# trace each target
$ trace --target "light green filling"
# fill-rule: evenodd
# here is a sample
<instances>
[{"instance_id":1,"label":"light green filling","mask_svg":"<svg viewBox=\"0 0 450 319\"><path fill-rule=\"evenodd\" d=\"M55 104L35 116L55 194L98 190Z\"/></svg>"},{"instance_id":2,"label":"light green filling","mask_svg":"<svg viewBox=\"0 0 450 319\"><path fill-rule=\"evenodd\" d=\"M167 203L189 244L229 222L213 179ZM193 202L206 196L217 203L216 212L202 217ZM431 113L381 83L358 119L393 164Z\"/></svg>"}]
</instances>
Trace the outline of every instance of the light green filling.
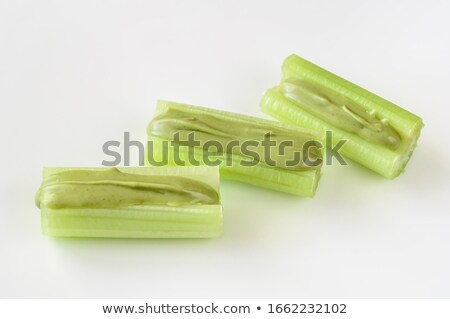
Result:
<instances>
[{"instance_id":1,"label":"light green filling","mask_svg":"<svg viewBox=\"0 0 450 319\"><path fill-rule=\"evenodd\" d=\"M320 167L322 156L319 143L311 136L307 134L300 134L278 128L251 122L244 124L225 118L207 114L195 114L176 109L169 108L152 119L147 129L148 136L155 136L173 141L175 134L179 133L179 139L184 141L188 139L189 134L194 133L194 139L199 142L198 147L205 149L215 149L213 142L218 142L222 147L224 153L250 156L249 152L245 152L241 146L250 141L255 142L247 148L255 160L266 163L268 165L291 170L302 170ZM274 146L270 151L270 162L266 160L265 147L261 144L266 134L270 134L271 141L275 142ZM308 161L301 160L297 161L293 160L300 154L304 159L307 155ZM228 148L232 141L237 147ZM281 152L279 146L282 144L286 145ZM318 163L313 166L309 163Z\"/></svg>"},{"instance_id":2,"label":"light green filling","mask_svg":"<svg viewBox=\"0 0 450 319\"><path fill-rule=\"evenodd\" d=\"M394 150L400 146L402 141L400 136L396 130L389 125L387 119L379 118L375 111L367 111L356 103L341 95L337 94L331 90L325 87L319 87L300 79L294 79L290 78L281 82L279 89L284 96L309 113L334 126L343 130L357 135L369 142L380 144Z\"/></svg>"},{"instance_id":3,"label":"light green filling","mask_svg":"<svg viewBox=\"0 0 450 319\"><path fill-rule=\"evenodd\" d=\"M70 208L93 208L122 207L138 205L162 205L177 206L199 204L220 204L219 195L212 187L199 181L185 177L171 176L141 175L121 172L116 168L98 170L89 170L77 169L58 172L45 177L36 195L35 202L38 207L44 206L51 209Z\"/></svg>"}]
</instances>

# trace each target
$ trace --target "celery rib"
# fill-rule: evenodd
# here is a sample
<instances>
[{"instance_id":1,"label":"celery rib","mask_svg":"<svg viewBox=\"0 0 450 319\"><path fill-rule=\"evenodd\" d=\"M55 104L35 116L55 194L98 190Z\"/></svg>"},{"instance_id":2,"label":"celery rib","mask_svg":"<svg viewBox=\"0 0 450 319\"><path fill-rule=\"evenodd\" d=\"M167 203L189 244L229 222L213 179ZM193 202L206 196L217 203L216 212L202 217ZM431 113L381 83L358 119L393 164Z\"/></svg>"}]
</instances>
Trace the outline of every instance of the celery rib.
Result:
<instances>
[{"instance_id":1,"label":"celery rib","mask_svg":"<svg viewBox=\"0 0 450 319\"><path fill-rule=\"evenodd\" d=\"M284 62L282 69L283 74L281 83L277 86L266 91L261 100L260 104L262 111L281 121L321 132L332 131L334 141L343 140L347 141L341 149L341 154L390 179L397 177L404 169L417 143L423 123L421 118L382 98L358 86L295 55L291 55Z\"/></svg>"},{"instance_id":2,"label":"celery rib","mask_svg":"<svg viewBox=\"0 0 450 319\"><path fill-rule=\"evenodd\" d=\"M41 219L43 234L51 236L74 237L169 238L208 238L221 236L222 228L222 208L220 204L218 168L201 166L197 167L165 167L155 168L143 167L127 168L45 168L43 182L35 200L41 211ZM75 182L78 188L72 188Z\"/></svg>"},{"instance_id":3,"label":"celery rib","mask_svg":"<svg viewBox=\"0 0 450 319\"><path fill-rule=\"evenodd\" d=\"M224 150L230 141L237 141L241 143L250 140L261 141L266 132L275 132L275 139L280 142L289 139L296 140L293 144L299 151L303 142L321 142L322 138L312 131L269 120L196 106L166 101L157 101L157 111L147 130L149 141L151 141L148 151L155 160L162 161L164 152L163 143L167 142L168 164L177 165L174 159L175 155L187 165L191 164L191 158L202 165L206 165L204 144L208 141L214 140L220 144ZM230 153L225 152L208 157L211 162L220 161L220 170L222 178L235 180L257 186L302 196L310 197L314 196L320 176L320 165L311 167L301 164L291 167L286 166L286 158L292 154L277 157L275 152L271 155L278 159L274 166L260 160L252 166L241 165L242 161L250 161L249 157L237 150ZM182 133L186 135L192 132L196 133L201 143L199 146L190 148L186 147L179 147L177 153L172 144L174 133ZM322 152L320 148L313 155L322 160ZM263 158L261 149L256 148L259 159Z\"/></svg>"}]
</instances>

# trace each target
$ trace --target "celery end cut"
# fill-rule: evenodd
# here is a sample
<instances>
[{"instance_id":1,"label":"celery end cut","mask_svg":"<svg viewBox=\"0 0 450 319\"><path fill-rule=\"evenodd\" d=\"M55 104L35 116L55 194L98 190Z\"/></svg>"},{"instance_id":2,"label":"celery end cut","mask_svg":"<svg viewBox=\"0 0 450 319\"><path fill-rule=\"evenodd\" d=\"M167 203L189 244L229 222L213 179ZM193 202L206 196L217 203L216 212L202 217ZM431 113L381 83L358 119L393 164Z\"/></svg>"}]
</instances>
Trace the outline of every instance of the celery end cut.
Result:
<instances>
[{"instance_id":1,"label":"celery end cut","mask_svg":"<svg viewBox=\"0 0 450 319\"><path fill-rule=\"evenodd\" d=\"M324 133L331 130L334 141L346 140L339 152L344 156L374 171L387 178L392 179L400 175L404 170L415 148L424 124L420 117L314 64L295 55L290 55L284 62L282 68L282 79L279 85L266 91L261 99L260 106L263 112L283 122ZM328 149L334 145L327 145Z\"/></svg>"},{"instance_id":2,"label":"celery end cut","mask_svg":"<svg viewBox=\"0 0 450 319\"><path fill-rule=\"evenodd\" d=\"M217 168L200 166L198 167L163 167L157 168L147 167L97 168L44 168L43 182L36 196L36 203L40 209L42 231L44 235L58 237L138 238L211 238L220 237L222 233L222 207L220 203L219 182L219 172Z\"/></svg>"},{"instance_id":3,"label":"celery end cut","mask_svg":"<svg viewBox=\"0 0 450 319\"><path fill-rule=\"evenodd\" d=\"M226 145L233 141L245 142L251 140L259 140L263 138L263 132L270 131L278 138L288 139L292 137L301 141L322 141L323 137L312 130L299 128L275 121L202 107L167 101L158 101L156 114L147 129L148 141L145 164L149 166L154 166L158 163L166 163L170 165L212 165L220 167L220 178L234 180L260 187L307 197L314 197L320 177L320 165L313 167L286 167L281 160L274 165L260 160L248 165L251 161L249 157L239 151L227 152ZM173 136L179 133L186 135L193 132L198 134L200 145L193 147L179 146L175 148ZM223 152L211 152L203 146L213 140L222 147ZM322 149L318 155L322 160ZM258 159L264 158L261 152ZM255 151L262 151L256 147Z\"/></svg>"}]
</instances>

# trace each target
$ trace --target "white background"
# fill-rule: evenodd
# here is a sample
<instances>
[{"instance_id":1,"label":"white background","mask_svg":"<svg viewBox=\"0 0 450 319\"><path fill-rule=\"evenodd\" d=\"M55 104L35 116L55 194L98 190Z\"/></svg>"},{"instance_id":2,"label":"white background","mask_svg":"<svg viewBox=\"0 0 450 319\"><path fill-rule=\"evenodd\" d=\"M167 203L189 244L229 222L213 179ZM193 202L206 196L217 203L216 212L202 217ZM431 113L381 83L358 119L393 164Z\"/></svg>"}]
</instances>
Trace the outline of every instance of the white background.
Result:
<instances>
[{"instance_id":1,"label":"white background","mask_svg":"<svg viewBox=\"0 0 450 319\"><path fill-rule=\"evenodd\" d=\"M450 297L450 173L449 162L450 6L445 1L328 1L252 1L178 1L6 1L0 0L0 105L1 109L0 270L0 297L197 298L271 298ZM161 98L262 116L258 104L264 90L278 82L282 60L291 53L296 53L422 116L426 124L417 149L405 173L394 181L387 180L356 165L326 167L315 199L303 199L232 182L222 182L224 212L224 238L215 240L126 240L54 239L41 236L38 211L33 202L34 194L40 184L42 166L98 166L105 157L101 144L110 139L122 140L124 131L130 131L132 138L144 141L146 125L152 116L156 99Z\"/></svg>"}]
</instances>

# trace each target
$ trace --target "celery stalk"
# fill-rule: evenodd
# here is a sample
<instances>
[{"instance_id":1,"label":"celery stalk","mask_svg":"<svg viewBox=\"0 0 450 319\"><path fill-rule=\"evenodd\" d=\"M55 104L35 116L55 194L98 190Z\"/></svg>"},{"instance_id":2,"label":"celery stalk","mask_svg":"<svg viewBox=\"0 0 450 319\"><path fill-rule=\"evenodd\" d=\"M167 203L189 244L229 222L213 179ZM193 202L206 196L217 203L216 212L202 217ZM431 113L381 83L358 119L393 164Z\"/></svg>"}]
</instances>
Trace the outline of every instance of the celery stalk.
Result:
<instances>
[{"instance_id":1,"label":"celery stalk","mask_svg":"<svg viewBox=\"0 0 450 319\"><path fill-rule=\"evenodd\" d=\"M142 238L205 238L220 237L222 230L222 209L219 192L219 170L214 167L199 166L197 167L162 167L158 168L146 167L102 168L44 168L44 175L41 187L36 197L37 204L41 211L42 230L45 235L51 236L74 237Z\"/></svg>"},{"instance_id":2,"label":"celery stalk","mask_svg":"<svg viewBox=\"0 0 450 319\"><path fill-rule=\"evenodd\" d=\"M392 179L398 176L404 169L415 147L423 125L421 118L382 98L362 88L295 55L291 55L284 62L282 69L282 80L279 85L266 91L262 98L260 105L264 112L281 121L316 130L320 132L332 131L334 141L343 140L347 141L340 150L341 154L386 177Z\"/></svg>"},{"instance_id":3,"label":"celery stalk","mask_svg":"<svg viewBox=\"0 0 450 319\"><path fill-rule=\"evenodd\" d=\"M274 121L202 107L189 105L166 101L158 101L156 114L147 129L148 137L150 142L148 152L158 162L162 161L164 152L168 152L168 165L181 165L174 160L175 155L186 165L192 164L191 157L196 162L202 165L220 165L221 177L275 190L303 196L312 197L315 193L320 176L320 165L313 165L309 166L301 163L292 166L286 165L286 160L292 156L295 150L300 151L305 142L320 143L323 138L311 130L301 129ZM242 143L251 140L261 141L267 132L272 133L277 143L292 139L294 147L286 152L284 156L279 155L276 149L272 151L271 156L276 159L274 163L265 163L262 146L253 149L258 155L258 159L250 166L242 165L242 161L250 162L252 158L238 150L226 151L226 145L232 141L238 141ZM178 133L185 138L192 132L201 145L189 148L183 145L175 150L173 136ZM223 152L209 153L205 145L209 141L215 141L221 145ZM319 146L311 148L312 156L322 162L322 151ZM162 147L166 142L166 148ZM205 159L207 152L209 157Z\"/></svg>"}]
</instances>

